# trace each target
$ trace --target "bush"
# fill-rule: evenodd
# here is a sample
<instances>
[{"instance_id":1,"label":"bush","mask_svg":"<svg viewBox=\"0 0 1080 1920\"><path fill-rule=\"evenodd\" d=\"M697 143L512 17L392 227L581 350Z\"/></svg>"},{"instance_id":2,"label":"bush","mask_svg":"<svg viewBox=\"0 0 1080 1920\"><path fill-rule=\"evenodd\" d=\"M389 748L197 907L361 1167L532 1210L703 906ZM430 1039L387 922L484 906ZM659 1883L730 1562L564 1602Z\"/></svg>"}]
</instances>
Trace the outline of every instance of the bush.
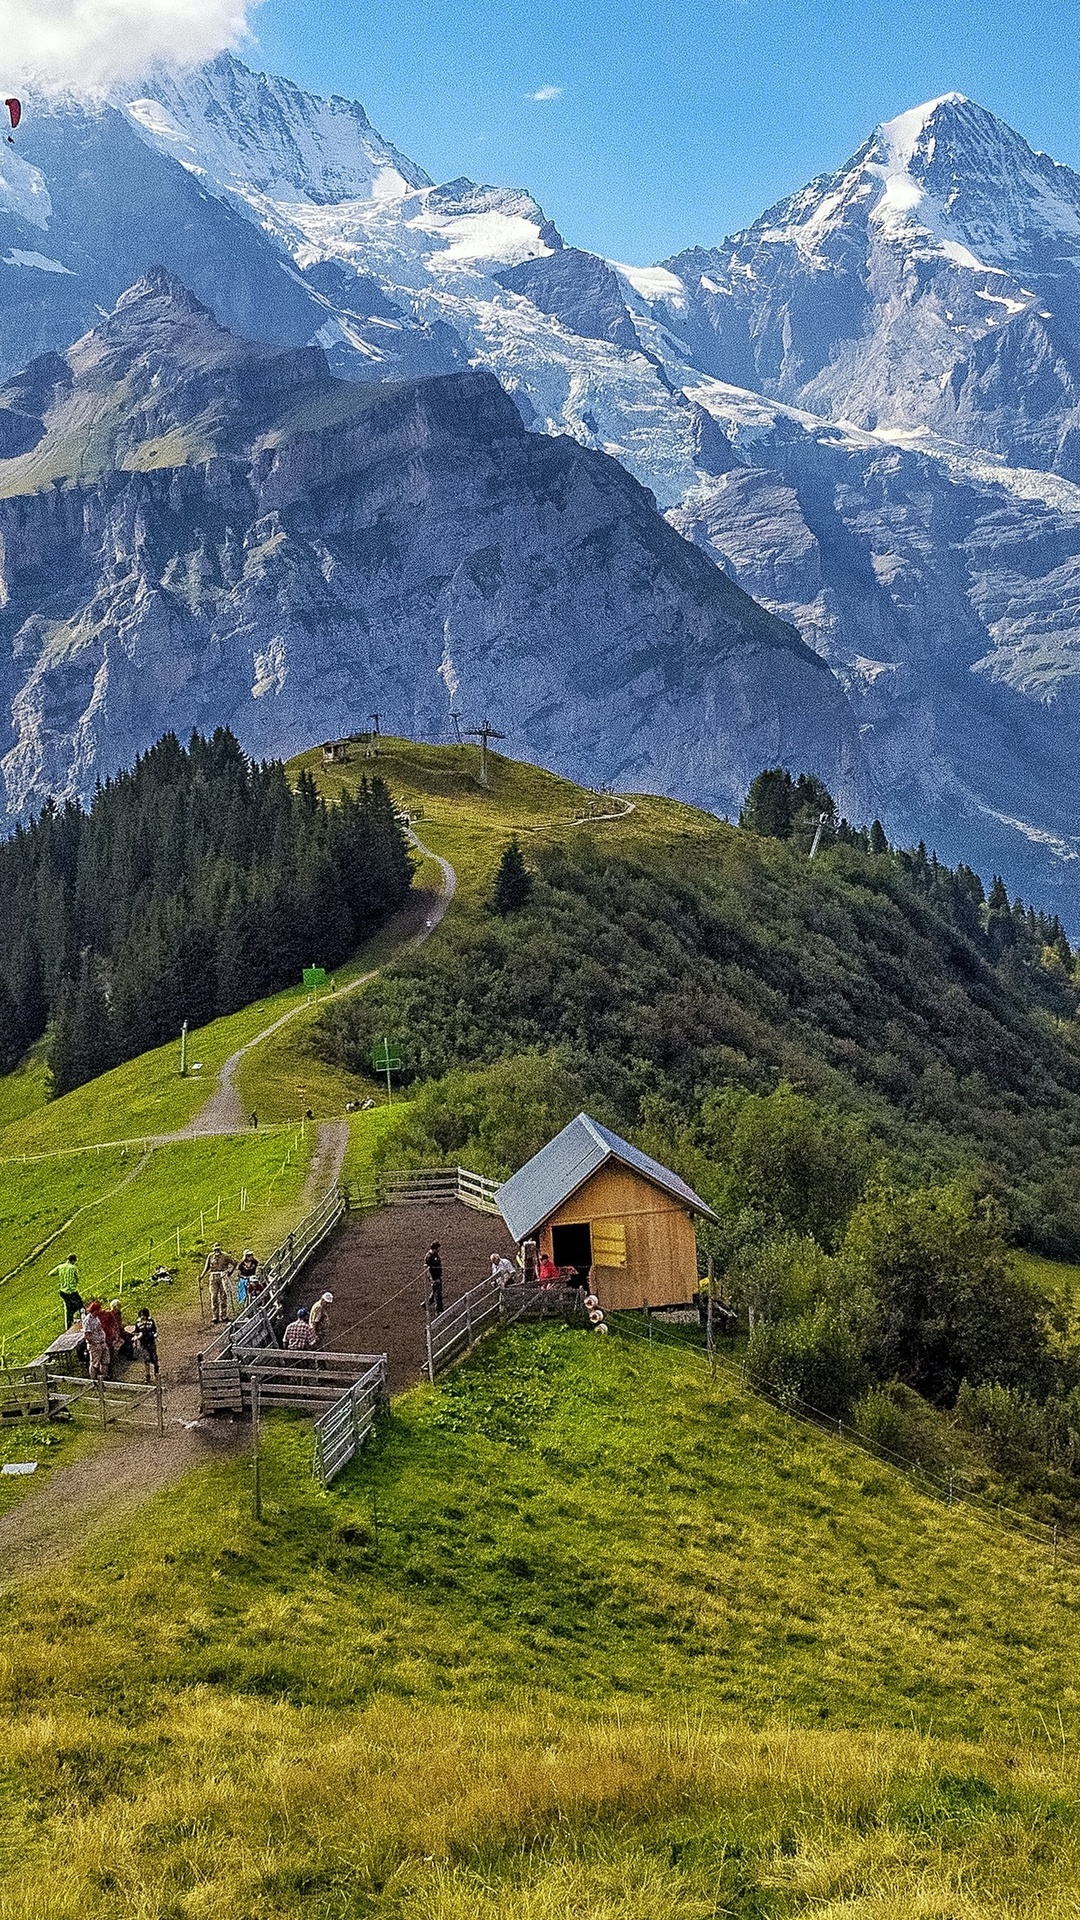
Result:
<instances>
[{"instance_id":1,"label":"bush","mask_svg":"<svg viewBox=\"0 0 1080 1920\"><path fill-rule=\"evenodd\" d=\"M801 1402L806 1408L836 1418L845 1417L867 1381L856 1335L834 1308L821 1302L815 1308L789 1321L759 1321L750 1337L746 1359L747 1370L755 1386L771 1394L780 1404L794 1407Z\"/></svg>"},{"instance_id":2,"label":"bush","mask_svg":"<svg viewBox=\"0 0 1080 1920\"><path fill-rule=\"evenodd\" d=\"M875 1322L868 1356L878 1377L899 1378L936 1404L952 1405L964 1379L976 1386L992 1382L1043 1398L1052 1383L1052 1365L1046 1323L1046 1302L1011 1268L995 1212L959 1183L907 1192L881 1191L860 1206L850 1220L843 1255L873 1297Z\"/></svg>"},{"instance_id":3,"label":"bush","mask_svg":"<svg viewBox=\"0 0 1080 1920\"><path fill-rule=\"evenodd\" d=\"M381 1141L376 1160L380 1166L428 1166L461 1163L494 1179L505 1179L553 1137L584 1106L584 1089L561 1054L522 1054L472 1072L456 1070L422 1086L400 1111L400 1116Z\"/></svg>"},{"instance_id":4,"label":"bush","mask_svg":"<svg viewBox=\"0 0 1080 1920\"><path fill-rule=\"evenodd\" d=\"M973 1386L964 1381L958 1393L956 1407L958 1421L980 1439L989 1458L999 1467L1014 1467L1022 1456L1035 1454L1045 1459L1055 1454L1053 1422L1046 1409L1026 1394L995 1382Z\"/></svg>"},{"instance_id":5,"label":"bush","mask_svg":"<svg viewBox=\"0 0 1080 1920\"><path fill-rule=\"evenodd\" d=\"M861 1436L886 1456L896 1456L931 1470L939 1470L948 1464L948 1450L941 1420L920 1396L897 1380L871 1388L852 1407L852 1423Z\"/></svg>"}]
</instances>

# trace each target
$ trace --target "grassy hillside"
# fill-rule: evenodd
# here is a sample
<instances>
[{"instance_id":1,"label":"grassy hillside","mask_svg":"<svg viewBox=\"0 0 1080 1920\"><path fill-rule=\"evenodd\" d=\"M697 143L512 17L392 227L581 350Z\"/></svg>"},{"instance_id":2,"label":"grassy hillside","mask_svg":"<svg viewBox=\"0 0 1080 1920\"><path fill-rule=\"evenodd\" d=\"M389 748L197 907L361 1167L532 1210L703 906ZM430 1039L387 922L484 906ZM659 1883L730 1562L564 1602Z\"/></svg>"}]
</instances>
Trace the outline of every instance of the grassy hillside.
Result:
<instances>
[{"instance_id":1,"label":"grassy hillside","mask_svg":"<svg viewBox=\"0 0 1080 1920\"><path fill-rule=\"evenodd\" d=\"M708 1380L698 1358L555 1329L519 1331L433 1392L422 1389L398 1404L373 1453L324 1497L310 1486L305 1426L278 1419L266 1437L264 1521L252 1520L247 1463L225 1459L89 1543L72 1567L8 1595L0 1667L5 1824L0 1854L0 1916L171 1916L171 1920L377 1915L389 1920L674 1920L819 1914L846 1920L1071 1915L1079 1866L1075 1579L1028 1545L987 1535L966 1513L927 1502L885 1468Z\"/></svg>"},{"instance_id":2,"label":"grassy hillside","mask_svg":"<svg viewBox=\"0 0 1080 1920\"><path fill-rule=\"evenodd\" d=\"M833 844L810 863L804 847L760 837L669 802L641 798L625 820L576 826L566 790L551 782L549 819L540 821L548 777L497 762L493 793L467 792L467 749L414 750L436 767L411 771L413 750L391 750L384 767L395 794L419 799L430 846L460 856L468 879L459 911L434 940L390 969L363 997L323 1016L319 1052L341 1066L361 1069L376 1035L394 1033L419 1079L486 1066L525 1052L559 1050L575 1081L623 1127L654 1125L658 1101L670 1108L669 1137L715 1089L731 1085L765 1093L785 1079L822 1103L862 1116L876 1140L919 1174L965 1170L1005 1200L1019 1235L1047 1253L1080 1250L1075 1174L1080 1168L1080 1032L1071 959L1043 947L1023 911L980 909L969 888L975 876L950 875L924 858ZM495 869L511 830L516 832L536 882L525 911L500 919L485 908Z\"/></svg>"},{"instance_id":3,"label":"grassy hillside","mask_svg":"<svg viewBox=\"0 0 1080 1920\"><path fill-rule=\"evenodd\" d=\"M129 1502L85 1537L73 1512L71 1561L6 1588L0 1603L0 1920L679 1920L1000 1920L1066 1920L1080 1876L1078 1592L1072 1564L923 1495L886 1465L776 1411L687 1352L642 1343L632 1322L606 1341L559 1327L514 1329L443 1383L398 1400L367 1454L325 1495L312 1483L310 1423L276 1416L263 1434L263 1520L253 1519L250 1456L227 1450L162 1494ZM311 1143L266 1128L310 1107L322 1118L370 1087L380 1105L351 1119L346 1175L367 1188L377 1154L447 1122L447 1150L498 1163L512 1126L538 1124L554 1085L727 1182L748 1181L739 1115L717 1090L797 1081L815 1103L806 1180L820 1200L823 1160L869 1139L902 1184L960 1165L1034 1211L1071 1181L1080 1128L1073 989L1060 956L994 952L892 858L837 845L817 859L649 797L615 820L581 820L596 798L542 772L495 760L491 790L478 788L475 751L386 743L378 767L426 844L458 870L459 894L431 941L393 961L404 926L377 937L337 984L390 960L389 972L325 1011L295 990L210 1024L191 1039L202 1076L182 1082L169 1046L46 1105L39 1058L0 1085L0 1349L29 1352L58 1311L48 1271L71 1239L94 1281L157 1257L163 1227L183 1223L177 1303L188 1301L222 1195L224 1237L268 1245L299 1207ZM173 1132L193 1119L228 1056L290 1009L297 1018L241 1059L236 1086L263 1122L257 1135L77 1154L77 1145ZM812 1275L818 1317L859 1292L826 1220L822 1244L782 1240L765 1248L805 1320ZM992 1219L962 1202L915 1217L917 1261L970 1251L976 1275L1000 1276ZM536 883L529 907L501 922L485 904L509 835L517 835ZM370 1075L368 1039L387 1030L406 1044L416 1078L392 1113ZM83 1441L36 1430L0 1437L0 1457L68 1458ZM1027 1252L1022 1267L1040 1297L1072 1303L1076 1272ZM791 1175L790 1140L763 1134L773 1187ZM328 794L367 768L323 769L318 754L302 758ZM863 1249L892 1218L874 1196L864 1203ZM353 1031L353 1054L326 1046L325 1025ZM69 1217L62 1243L26 1258ZM5 1506L28 1484L0 1481ZM1053 1217L1068 1234L1068 1191Z\"/></svg>"}]
</instances>

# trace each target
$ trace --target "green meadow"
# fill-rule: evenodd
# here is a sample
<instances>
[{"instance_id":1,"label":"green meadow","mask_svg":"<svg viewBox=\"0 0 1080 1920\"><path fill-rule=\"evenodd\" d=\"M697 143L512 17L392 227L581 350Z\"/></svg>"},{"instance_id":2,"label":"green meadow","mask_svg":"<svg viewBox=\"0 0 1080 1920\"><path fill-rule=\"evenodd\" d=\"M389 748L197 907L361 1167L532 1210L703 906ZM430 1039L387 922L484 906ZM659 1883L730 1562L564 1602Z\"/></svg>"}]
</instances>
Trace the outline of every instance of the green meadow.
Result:
<instances>
[{"instance_id":1,"label":"green meadow","mask_svg":"<svg viewBox=\"0 0 1080 1920\"><path fill-rule=\"evenodd\" d=\"M310 1428L286 1415L269 1422L263 1449L264 1518L253 1520L249 1462L232 1457L200 1470L52 1572L5 1595L0 1663L1 1767L7 1811L0 1848L0 1915L62 1920L86 1913L191 1920L378 1915L384 1920L690 1920L811 1914L846 1920L1073 1915L1080 1867L1076 1581L1030 1545L988 1533L967 1513L926 1500L888 1469L708 1378L699 1356L556 1328L519 1330L494 1343L435 1392L422 1388L397 1403L370 1452L325 1495L310 1480Z\"/></svg>"}]
</instances>

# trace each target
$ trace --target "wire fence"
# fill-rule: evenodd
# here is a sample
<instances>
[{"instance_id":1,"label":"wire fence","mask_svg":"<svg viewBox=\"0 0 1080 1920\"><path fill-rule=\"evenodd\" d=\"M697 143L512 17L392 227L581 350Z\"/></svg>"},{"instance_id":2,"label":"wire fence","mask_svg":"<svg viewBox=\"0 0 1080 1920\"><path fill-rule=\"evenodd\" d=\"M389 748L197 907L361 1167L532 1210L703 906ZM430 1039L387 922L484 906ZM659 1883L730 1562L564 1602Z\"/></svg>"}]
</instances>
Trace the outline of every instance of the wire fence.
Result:
<instances>
[{"instance_id":1,"label":"wire fence","mask_svg":"<svg viewBox=\"0 0 1080 1920\"><path fill-rule=\"evenodd\" d=\"M645 1343L658 1343L702 1362L714 1375L721 1374L737 1389L753 1392L780 1413L824 1431L889 1466L900 1469L919 1490L951 1507L959 1505L998 1534L1018 1535L1049 1551L1056 1566L1060 1560L1080 1567L1080 1542L1064 1531L1056 1520L1048 1522L987 1497L956 1471L937 1472L915 1458L877 1441L846 1419L816 1407L795 1395L777 1394L743 1362L703 1345L704 1329L696 1340L691 1334L664 1325L653 1315L629 1312L610 1315L609 1326L621 1337Z\"/></svg>"},{"instance_id":2,"label":"wire fence","mask_svg":"<svg viewBox=\"0 0 1080 1920\"><path fill-rule=\"evenodd\" d=\"M248 1125L228 1130L214 1129L203 1132L196 1130L157 1135L148 1134L68 1146L39 1153L28 1153L0 1156L0 1167L30 1165L121 1150L133 1150L146 1153L161 1147L189 1145L209 1140L275 1136L298 1132L302 1124L295 1121L261 1123L257 1130Z\"/></svg>"}]
</instances>

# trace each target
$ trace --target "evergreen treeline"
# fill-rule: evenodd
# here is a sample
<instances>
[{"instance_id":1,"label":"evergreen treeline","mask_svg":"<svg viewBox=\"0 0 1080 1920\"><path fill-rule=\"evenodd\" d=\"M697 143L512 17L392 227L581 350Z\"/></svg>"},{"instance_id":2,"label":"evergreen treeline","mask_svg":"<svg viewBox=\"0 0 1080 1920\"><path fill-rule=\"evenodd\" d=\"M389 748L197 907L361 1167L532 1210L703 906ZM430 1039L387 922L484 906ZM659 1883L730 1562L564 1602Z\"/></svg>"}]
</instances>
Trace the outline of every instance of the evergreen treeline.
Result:
<instances>
[{"instance_id":1,"label":"evergreen treeline","mask_svg":"<svg viewBox=\"0 0 1080 1920\"><path fill-rule=\"evenodd\" d=\"M36 822L0 846L0 1070L6 1070L51 1026L49 1056L54 1092L63 1093L116 1064L177 1035L184 1018L195 1026L297 980L304 964L336 965L402 904L412 879L407 849L389 794L378 779L327 807L307 773L293 790L280 765L251 765L232 734L222 728L209 740L195 734L186 750L171 733L97 794L90 808L48 805Z\"/></svg>"}]
</instances>

